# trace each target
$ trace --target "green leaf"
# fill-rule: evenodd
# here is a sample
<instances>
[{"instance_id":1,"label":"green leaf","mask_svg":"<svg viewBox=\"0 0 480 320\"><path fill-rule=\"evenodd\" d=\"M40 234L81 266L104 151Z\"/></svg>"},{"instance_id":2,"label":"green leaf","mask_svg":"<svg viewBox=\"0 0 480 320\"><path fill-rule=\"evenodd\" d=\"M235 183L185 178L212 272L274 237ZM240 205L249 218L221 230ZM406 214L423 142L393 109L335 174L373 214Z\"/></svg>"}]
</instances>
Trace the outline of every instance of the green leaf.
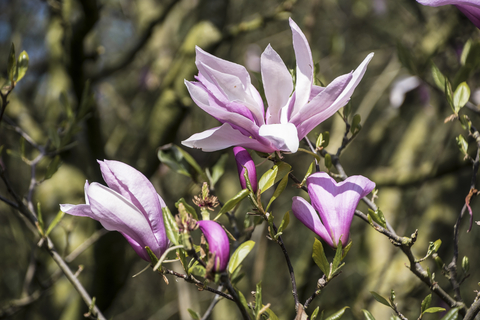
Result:
<instances>
[{"instance_id":1,"label":"green leaf","mask_svg":"<svg viewBox=\"0 0 480 320\"><path fill-rule=\"evenodd\" d=\"M204 182L208 181L207 177L206 177L205 173L193 157L187 152L181 148L175 145L172 145L182 154L183 158L187 161L187 163L191 165L199 175Z\"/></svg>"},{"instance_id":2,"label":"green leaf","mask_svg":"<svg viewBox=\"0 0 480 320\"><path fill-rule=\"evenodd\" d=\"M351 101L349 101L343 108L343 115L345 119L347 119L351 112L352 106Z\"/></svg>"},{"instance_id":3,"label":"green leaf","mask_svg":"<svg viewBox=\"0 0 480 320\"><path fill-rule=\"evenodd\" d=\"M214 220L217 220L220 216L229 211L233 209L236 205L250 194L250 191L247 189L243 189L232 198L226 202L217 215Z\"/></svg>"},{"instance_id":4,"label":"green leaf","mask_svg":"<svg viewBox=\"0 0 480 320\"><path fill-rule=\"evenodd\" d=\"M472 47L472 39L469 39L465 44L463 49L462 52L460 60L461 65L465 65L466 63L467 58L470 52L470 50Z\"/></svg>"},{"instance_id":5,"label":"green leaf","mask_svg":"<svg viewBox=\"0 0 480 320\"><path fill-rule=\"evenodd\" d=\"M366 320L375 320L375 318L373 316L368 310L362 309L363 312Z\"/></svg>"},{"instance_id":6,"label":"green leaf","mask_svg":"<svg viewBox=\"0 0 480 320\"><path fill-rule=\"evenodd\" d=\"M196 212L195 208L189 205L184 198L180 198L175 204L175 206L178 210L179 207L179 204L182 203L187 212L191 214L194 219L198 220L197 212Z\"/></svg>"},{"instance_id":7,"label":"green leaf","mask_svg":"<svg viewBox=\"0 0 480 320\"><path fill-rule=\"evenodd\" d=\"M332 162L331 155L327 153L324 158L325 166L328 170L329 169L332 167Z\"/></svg>"},{"instance_id":8,"label":"green leaf","mask_svg":"<svg viewBox=\"0 0 480 320\"><path fill-rule=\"evenodd\" d=\"M353 118L351 126L351 134L355 134L358 128L359 131L361 127L361 125L360 127L361 117L359 114L356 114Z\"/></svg>"},{"instance_id":9,"label":"green leaf","mask_svg":"<svg viewBox=\"0 0 480 320\"><path fill-rule=\"evenodd\" d=\"M341 318L345 312L346 309L350 307L347 306L345 307L333 314L324 320L336 320Z\"/></svg>"},{"instance_id":10,"label":"green leaf","mask_svg":"<svg viewBox=\"0 0 480 320\"><path fill-rule=\"evenodd\" d=\"M305 176L300 184L300 186L304 186L308 177L311 175L315 168L315 161L313 161L310 165L307 171Z\"/></svg>"},{"instance_id":11,"label":"green leaf","mask_svg":"<svg viewBox=\"0 0 480 320\"><path fill-rule=\"evenodd\" d=\"M7 70L8 80L12 83L14 79L14 77L16 70L15 48L14 43L13 42L11 45L9 54L8 59Z\"/></svg>"},{"instance_id":12,"label":"green leaf","mask_svg":"<svg viewBox=\"0 0 480 320\"><path fill-rule=\"evenodd\" d=\"M432 295L430 294L428 295L427 295L425 299L422 301L421 306L421 313L423 314L429 307L431 303L432 297Z\"/></svg>"},{"instance_id":13,"label":"green leaf","mask_svg":"<svg viewBox=\"0 0 480 320\"><path fill-rule=\"evenodd\" d=\"M241 291L234 288L234 290L238 293L239 299L241 303L247 312L247 313L251 314L251 310L242 292Z\"/></svg>"},{"instance_id":14,"label":"green leaf","mask_svg":"<svg viewBox=\"0 0 480 320\"><path fill-rule=\"evenodd\" d=\"M268 210L270 206L280 195L285 189L288 183L288 175L285 175L281 181L278 185L266 208L265 211L269 211Z\"/></svg>"},{"instance_id":15,"label":"green leaf","mask_svg":"<svg viewBox=\"0 0 480 320\"><path fill-rule=\"evenodd\" d=\"M249 240L240 245L231 256L228 266L228 274L232 274L242 262L245 258L248 255L255 245L255 241Z\"/></svg>"},{"instance_id":16,"label":"green leaf","mask_svg":"<svg viewBox=\"0 0 480 320\"><path fill-rule=\"evenodd\" d=\"M160 148L157 154L159 160L170 168L174 171L178 173L186 176L192 179L192 177L188 170L182 162L183 157L181 153L176 148L172 148L169 146L165 146Z\"/></svg>"},{"instance_id":17,"label":"green leaf","mask_svg":"<svg viewBox=\"0 0 480 320\"><path fill-rule=\"evenodd\" d=\"M61 220L64 216L66 214L62 211L59 211L54 219L49 226L45 234L47 237L54 228Z\"/></svg>"},{"instance_id":18,"label":"green leaf","mask_svg":"<svg viewBox=\"0 0 480 320\"><path fill-rule=\"evenodd\" d=\"M332 264L332 272L334 273L336 271L342 260L342 256L343 248L341 240L340 239L337 245L336 252Z\"/></svg>"},{"instance_id":19,"label":"green leaf","mask_svg":"<svg viewBox=\"0 0 480 320\"><path fill-rule=\"evenodd\" d=\"M187 309L189 313L194 320L199 320L201 319L198 314L194 311L191 309L189 308Z\"/></svg>"},{"instance_id":20,"label":"green leaf","mask_svg":"<svg viewBox=\"0 0 480 320\"><path fill-rule=\"evenodd\" d=\"M327 276L330 274L330 266L326 257L325 254L322 243L317 239L315 237L315 240L313 246L313 250L312 257L314 261L324 274Z\"/></svg>"},{"instance_id":21,"label":"green leaf","mask_svg":"<svg viewBox=\"0 0 480 320\"><path fill-rule=\"evenodd\" d=\"M445 84L444 93L445 91L446 98L452 109L455 114L455 108L453 102L453 94L452 87L448 79L446 79Z\"/></svg>"},{"instance_id":22,"label":"green leaf","mask_svg":"<svg viewBox=\"0 0 480 320\"><path fill-rule=\"evenodd\" d=\"M343 248L343 252L341 260L343 260L345 258L349 251L351 247L353 242L351 241Z\"/></svg>"},{"instance_id":23,"label":"green leaf","mask_svg":"<svg viewBox=\"0 0 480 320\"><path fill-rule=\"evenodd\" d=\"M373 221L374 221L381 226L386 229L387 228L386 221L385 216L384 218L383 212L379 209L378 209L375 211L371 210L373 209L368 209L369 216L371 217Z\"/></svg>"},{"instance_id":24,"label":"green leaf","mask_svg":"<svg viewBox=\"0 0 480 320\"><path fill-rule=\"evenodd\" d=\"M454 109L455 115L456 113L457 115L461 108L463 108L468 101L470 97L470 89L467 83L465 82L461 82L457 87L453 95L453 99Z\"/></svg>"},{"instance_id":25,"label":"green leaf","mask_svg":"<svg viewBox=\"0 0 480 320\"><path fill-rule=\"evenodd\" d=\"M270 320L278 320L278 316L269 308L266 310L266 314L267 313Z\"/></svg>"},{"instance_id":26,"label":"green leaf","mask_svg":"<svg viewBox=\"0 0 480 320\"><path fill-rule=\"evenodd\" d=\"M151 262L151 263L154 267L157 263L158 261L158 259L151 249L150 250L149 246L146 246L145 248L150 258Z\"/></svg>"},{"instance_id":27,"label":"green leaf","mask_svg":"<svg viewBox=\"0 0 480 320\"><path fill-rule=\"evenodd\" d=\"M317 307L312 314L310 318L310 320L315 320L317 316L319 311L319 307L317 305Z\"/></svg>"},{"instance_id":28,"label":"green leaf","mask_svg":"<svg viewBox=\"0 0 480 320\"><path fill-rule=\"evenodd\" d=\"M196 263L188 269L188 274L192 274L196 276L199 276L205 278L206 276L206 271L205 267L202 266L197 263Z\"/></svg>"},{"instance_id":29,"label":"green leaf","mask_svg":"<svg viewBox=\"0 0 480 320\"><path fill-rule=\"evenodd\" d=\"M267 190L271 187L276 183L281 180L289 173L291 169L290 165L284 162L279 162L266 172L263 174L258 183L258 187L261 191L261 194Z\"/></svg>"},{"instance_id":30,"label":"green leaf","mask_svg":"<svg viewBox=\"0 0 480 320\"><path fill-rule=\"evenodd\" d=\"M290 211L287 211L285 214L279 227L278 230L279 233L284 231L287 227L289 224L289 219L290 221L289 214L290 216Z\"/></svg>"},{"instance_id":31,"label":"green leaf","mask_svg":"<svg viewBox=\"0 0 480 320\"><path fill-rule=\"evenodd\" d=\"M165 227L168 239L175 245L179 245L179 236L178 227L176 222L168 207L162 207L162 212L164 220Z\"/></svg>"},{"instance_id":32,"label":"green leaf","mask_svg":"<svg viewBox=\"0 0 480 320\"><path fill-rule=\"evenodd\" d=\"M445 77L434 63L432 61L432 76L436 86L443 92L445 92L446 79Z\"/></svg>"},{"instance_id":33,"label":"green leaf","mask_svg":"<svg viewBox=\"0 0 480 320\"><path fill-rule=\"evenodd\" d=\"M469 131L470 131L472 123L467 115L462 115L458 117L463 129Z\"/></svg>"},{"instance_id":34,"label":"green leaf","mask_svg":"<svg viewBox=\"0 0 480 320\"><path fill-rule=\"evenodd\" d=\"M469 258L466 256L464 256L462 260L462 268L464 272L464 273L468 273L469 269Z\"/></svg>"},{"instance_id":35,"label":"green leaf","mask_svg":"<svg viewBox=\"0 0 480 320\"><path fill-rule=\"evenodd\" d=\"M259 320L261 316L260 311L261 310L263 306L262 301L262 292L261 281L256 285L255 304L255 309L256 319Z\"/></svg>"},{"instance_id":36,"label":"green leaf","mask_svg":"<svg viewBox=\"0 0 480 320\"><path fill-rule=\"evenodd\" d=\"M328 146L329 142L329 133L330 132L326 131L322 133L321 132L316 141L316 149L325 148ZM349 104L348 104L346 105L351 105Z\"/></svg>"},{"instance_id":37,"label":"green leaf","mask_svg":"<svg viewBox=\"0 0 480 320\"><path fill-rule=\"evenodd\" d=\"M456 137L457 144L461 152L466 156L468 155L468 143L463 136L463 135L460 134L458 137Z\"/></svg>"},{"instance_id":38,"label":"green leaf","mask_svg":"<svg viewBox=\"0 0 480 320\"><path fill-rule=\"evenodd\" d=\"M446 310L446 309L439 307L432 307L427 309L423 312L426 313L433 313L442 312Z\"/></svg>"},{"instance_id":39,"label":"green leaf","mask_svg":"<svg viewBox=\"0 0 480 320\"><path fill-rule=\"evenodd\" d=\"M212 187L213 188L223 174L224 174L225 168L226 163L228 159L228 154L224 153L226 154L223 154L212 168L212 172L211 176L210 183Z\"/></svg>"},{"instance_id":40,"label":"green leaf","mask_svg":"<svg viewBox=\"0 0 480 320\"><path fill-rule=\"evenodd\" d=\"M306 153L312 155L317 161L319 163L321 162L321 158L318 154L314 153L309 150L301 148L298 148L298 151Z\"/></svg>"},{"instance_id":41,"label":"green leaf","mask_svg":"<svg viewBox=\"0 0 480 320\"><path fill-rule=\"evenodd\" d=\"M448 311L441 320L456 320L458 319L458 315L459 309L457 306L457 308L453 308Z\"/></svg>"},{"instance_id":42,"label":"green leaf","mask_svg":"<svg viewBox=\"0 0 480 320\"><path fill-rule=\"evenodd\" d=\"M62 163L61 160L61 158L58 154L50 163L47 168L45 176L45 180L49 179L55 174Z\"/></svg>"},{"instance_id":43,"label":"green leaf","mask_svg":"<svg viewBox=\"0 0 480 320\"><path fill-rule=\"evenodd\" d=\"M16 68L16 73L17 75L16 80L17 82L21 80L24 76L25 75L28 68L29 61L29 57L26 51L22 51L19 56L17 61Z\"/></svg>"},{"instance_id":44,"label":"green leaf","mask_svg":"<svg viewBox=\"0 0 480 320\"><path fill-rule=\"evenodd\" d=\"M382 304L391 308L391 306L389 302L384 297L373 291L370 291L371 295L372 294L375 299L376 300Z\"/></svg>"}]
</instances>

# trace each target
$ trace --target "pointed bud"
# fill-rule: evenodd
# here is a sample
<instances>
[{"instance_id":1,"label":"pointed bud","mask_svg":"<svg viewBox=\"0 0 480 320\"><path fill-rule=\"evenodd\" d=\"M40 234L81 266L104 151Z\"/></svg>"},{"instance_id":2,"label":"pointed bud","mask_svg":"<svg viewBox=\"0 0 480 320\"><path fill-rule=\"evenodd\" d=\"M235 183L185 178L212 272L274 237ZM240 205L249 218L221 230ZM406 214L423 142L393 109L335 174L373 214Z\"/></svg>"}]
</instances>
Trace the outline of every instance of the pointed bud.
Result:
<instances>
[{"instance_id":1,"label":"pointed bud","mask_svg":"<svg viewBox=\"0 0 480 320\"><path fill-rule=\"evenodd\" d=\"M214 256L215 261L214 268L215 272L223 272L226 268L228 264L230 251L229 244L229 240L227 235L225 231L220 224L214 221L208 220L197 221L198 226L205 236L209 246L209 250Z\"/></svg>"},{"instance_id":2,"label":"pointed bud","mask_svg":"<svg viewBox=\"0 0 480 320\"><path fill-rule=\"evenodd\" d=\"M245 176L245 171L249 172L248 173L248 179L251 185L253 193L256 193L257 189L257 178L255 164L247 150L242 147L234 147L233 150L237 166L240 181L242 189L247 188L247 182Z\"/></svg>"}]
</instances>

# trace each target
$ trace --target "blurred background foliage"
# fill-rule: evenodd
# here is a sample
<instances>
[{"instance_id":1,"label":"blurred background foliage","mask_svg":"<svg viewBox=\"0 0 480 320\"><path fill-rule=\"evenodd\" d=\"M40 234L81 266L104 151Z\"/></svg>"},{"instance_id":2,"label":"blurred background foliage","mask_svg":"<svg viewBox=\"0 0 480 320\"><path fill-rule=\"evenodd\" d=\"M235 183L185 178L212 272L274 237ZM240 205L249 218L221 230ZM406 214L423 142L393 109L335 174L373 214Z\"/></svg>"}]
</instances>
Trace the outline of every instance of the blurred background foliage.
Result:
<instances>
[{"instance_id":1,"label":"blurred background foliage","mask_svg":"<svg viewBox=\"0 0 480 320\"><path fill-rule=\"evenodd\" d=\"M18 52L26 50L31 58L28 73L13 91L5 115L39 143L56 140L61 128L76 123L72 143L61 155L62 165L52 178L41 183L36 190L35 199L42 204L43 219L48 223L53 220L61 203L82 203L84 180L102 182L96 159L114 159L130 164L149 176L171 210L180 196L190 201L200 190L198 183L171 170L157 159L158 147L170 143L178 144L192 134L217 125L217 121L194 105L183 83L184 79L192 80L196 73L194 47L198 46L219 57L247 66L257 87L261 89L258 57L269 42L290 68L296 67L287 17L291 16L304 31L311 45L314 61L320 64L320 80L326 84L337 76L354 70L368 53L376 52L366 74L352 98L352 109L362 117L362 131L341 157L347 175L362 174L376 182L380 191L377 203L399 234L409 235L419 228L419 239L413 249L419 257L425 254L430 240L443 239L439 254L446 262L451 260L453 224L465 201L471 176L471 167L458 150L454 137L463 132L458 122L443 122L452 113L442 93L434 87L430 71L431 60L451 79L459 69L461 51L468 38L479 39L479 31L453 6L434 8L420 6L413 0L264 0L137 0L0 0L0 75L5 82L8 52L13 41ZM147 264L134 253L120 234L111 231L69 264L73 270L84 266L79 278L107 317L113 319L190 319L187 307L203 314L213 298L211 293L198 291L193 285L171 278L169 285L150 270L132 279ZM369 309L377 319L388 319L391 311L374 300L369 291L388 295L391 289L395 290L400 310L408 317L418 317L421 301L430 291L405 268L406 257L385 238L355 217L351 233L353 245L342 272L309 307L309 314L317 305L328 315L345 306L351 306L342 319L362 319L361 309ZM47 283L57 267L46 253L36 246L37 238L13 209L0 201L0 308L10 319L81 319L87 308L67 279L61 278L51 286ZM295 313L287 267L279 247L265 238L265 224L256 228L252 238L257 244L243 266L246 275L238 286L250 302L256 282L263 280L263 299L281 319L293 319ZM321 273L311 258L314 235L292 217L291 224L284 234L284 241L293 261L301 302L313 293ZM0 145L4 146L2 161L16 190L21 194L26 193L30 179L29 167L21 161L21 142L18 134L4 121L0 126ZM62 254L66 255L102 227L91 220L66 216L51 236ZM460 236L460 258L466 255L470 257L471 275L461 288L466 304L472 303L480 274L478 248L480 237L477 225L467 234L467 223L463 223ZM215 187L215 193L223 203L240 190L232 153L230 149L224 176ZM341 118L335 115L309 135L313 141L320 131L330 131L331 142L328 151L334 151L340 145L345 126ZM419 75L420 86L406 94L404 103L392 103L388 97L396 81L413 74ZM278 221L290 209L292 196L305 194L290 183L282 198L273 203L272 209ZM295 175L302 179L312 159L307 154L285 155L285 161L293 165ZM203 168L212 168L223 152L206 153L187 149ZM212 319L240 318L233 303L221 300ZM31 303L9 316L9 301L31 295L40 292ZM88 100L88 114L83 120L78 117L87 79L93 99ZM436 270L439 283L450 291L449 283L428 259L424 265ZM240 226L249 207L245 200L236 213ZM467 80L473 93L480 84L477 71ZM26 143L24 155L31 160L37 152ZM50 161L43 161L37 173L42 178ZM31 285L25 288L23 282L34 269ZM265 163L258 167L259 175L268 169L271 164ZM435 295L432 305L446 307ZM479 116L467 111L475 125ZM427 315L424 319L440 319L436 315ZM473 200L474 215L480 209ZM0 194L6 194L5 187L0 185ZM256 164L263 160L254 154ZM327 249L330 259L335 252ZM230 227L227 219L220 221Z\"/></svg>"}]
</instances>

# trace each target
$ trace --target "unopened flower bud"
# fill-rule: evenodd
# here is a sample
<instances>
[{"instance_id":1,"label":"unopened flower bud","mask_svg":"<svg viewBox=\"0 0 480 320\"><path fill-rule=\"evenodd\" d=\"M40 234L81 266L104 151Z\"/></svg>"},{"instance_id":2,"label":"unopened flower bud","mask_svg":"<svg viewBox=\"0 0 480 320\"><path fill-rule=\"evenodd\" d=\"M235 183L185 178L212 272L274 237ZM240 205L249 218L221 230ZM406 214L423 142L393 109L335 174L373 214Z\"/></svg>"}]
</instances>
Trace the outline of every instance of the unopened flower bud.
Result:
<instances>
[{"instance_id":1,"label":"unopened flower bud","mask_svg":"<svg viewBox=\"0 0 480 320\"><path fill-rule=\"evenodd\" d=\"M247 182L245 178L245 169L248 173L248 178L250 182L253 192L256 193L257 189L257 178L255 164L247 150L242 147L234 147L233 150L236 162L239 175L240 182L242 189L247 189Z\"/></svg>"},{"instance_id":2,"label":"unopened flower bud","mask_svg":"<svg viewBox=\"0 0 480 320\"><path fill-rule=\"evenodd\" d=\"M223 272L226 268L228 264L230 252L229 244L229 240L227 235L225 231L220 224L214 221L208 220L202 220L197 222L198 226L205 236L209 246L210 253L214 254L215 263L214 264L214 272Z\"/></svg>"}]
</instances>

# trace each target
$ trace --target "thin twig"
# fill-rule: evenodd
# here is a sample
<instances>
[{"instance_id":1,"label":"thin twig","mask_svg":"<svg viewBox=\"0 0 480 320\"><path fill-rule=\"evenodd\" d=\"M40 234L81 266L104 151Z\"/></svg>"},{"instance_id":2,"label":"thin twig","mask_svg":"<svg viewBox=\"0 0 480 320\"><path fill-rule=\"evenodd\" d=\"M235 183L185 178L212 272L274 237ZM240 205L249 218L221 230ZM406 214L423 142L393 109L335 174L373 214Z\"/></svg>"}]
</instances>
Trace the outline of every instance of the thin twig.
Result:
<instances>
[{"instance_id":1,"label":"thin twig","mask_svg":"<svg viewBox=\"0 0 480 320\"><path fill-rule=\"evenodd\" d=\"M216 305L221 299L220 295L215 295L207 310L203 316L202 316L201 320L207 320L210 316L213 311L213 310ZM218 288L219 292L223 290L223 286L221 284Z\"/></svg>"},{"instance_id":2,"label":"thin twig","mask_svg":"<svg viewBox=\"0 0 480 320\"><path fill-rule=\"evenodd\" d=\"M242 303L236 291L233 287L228 276L229 275L225 273L221 275L221 281L222 283L227 289L233 298L233 299L240 311L244 320L251 320L250 316L245 308Z\"/></svg>"}]
</instances>

